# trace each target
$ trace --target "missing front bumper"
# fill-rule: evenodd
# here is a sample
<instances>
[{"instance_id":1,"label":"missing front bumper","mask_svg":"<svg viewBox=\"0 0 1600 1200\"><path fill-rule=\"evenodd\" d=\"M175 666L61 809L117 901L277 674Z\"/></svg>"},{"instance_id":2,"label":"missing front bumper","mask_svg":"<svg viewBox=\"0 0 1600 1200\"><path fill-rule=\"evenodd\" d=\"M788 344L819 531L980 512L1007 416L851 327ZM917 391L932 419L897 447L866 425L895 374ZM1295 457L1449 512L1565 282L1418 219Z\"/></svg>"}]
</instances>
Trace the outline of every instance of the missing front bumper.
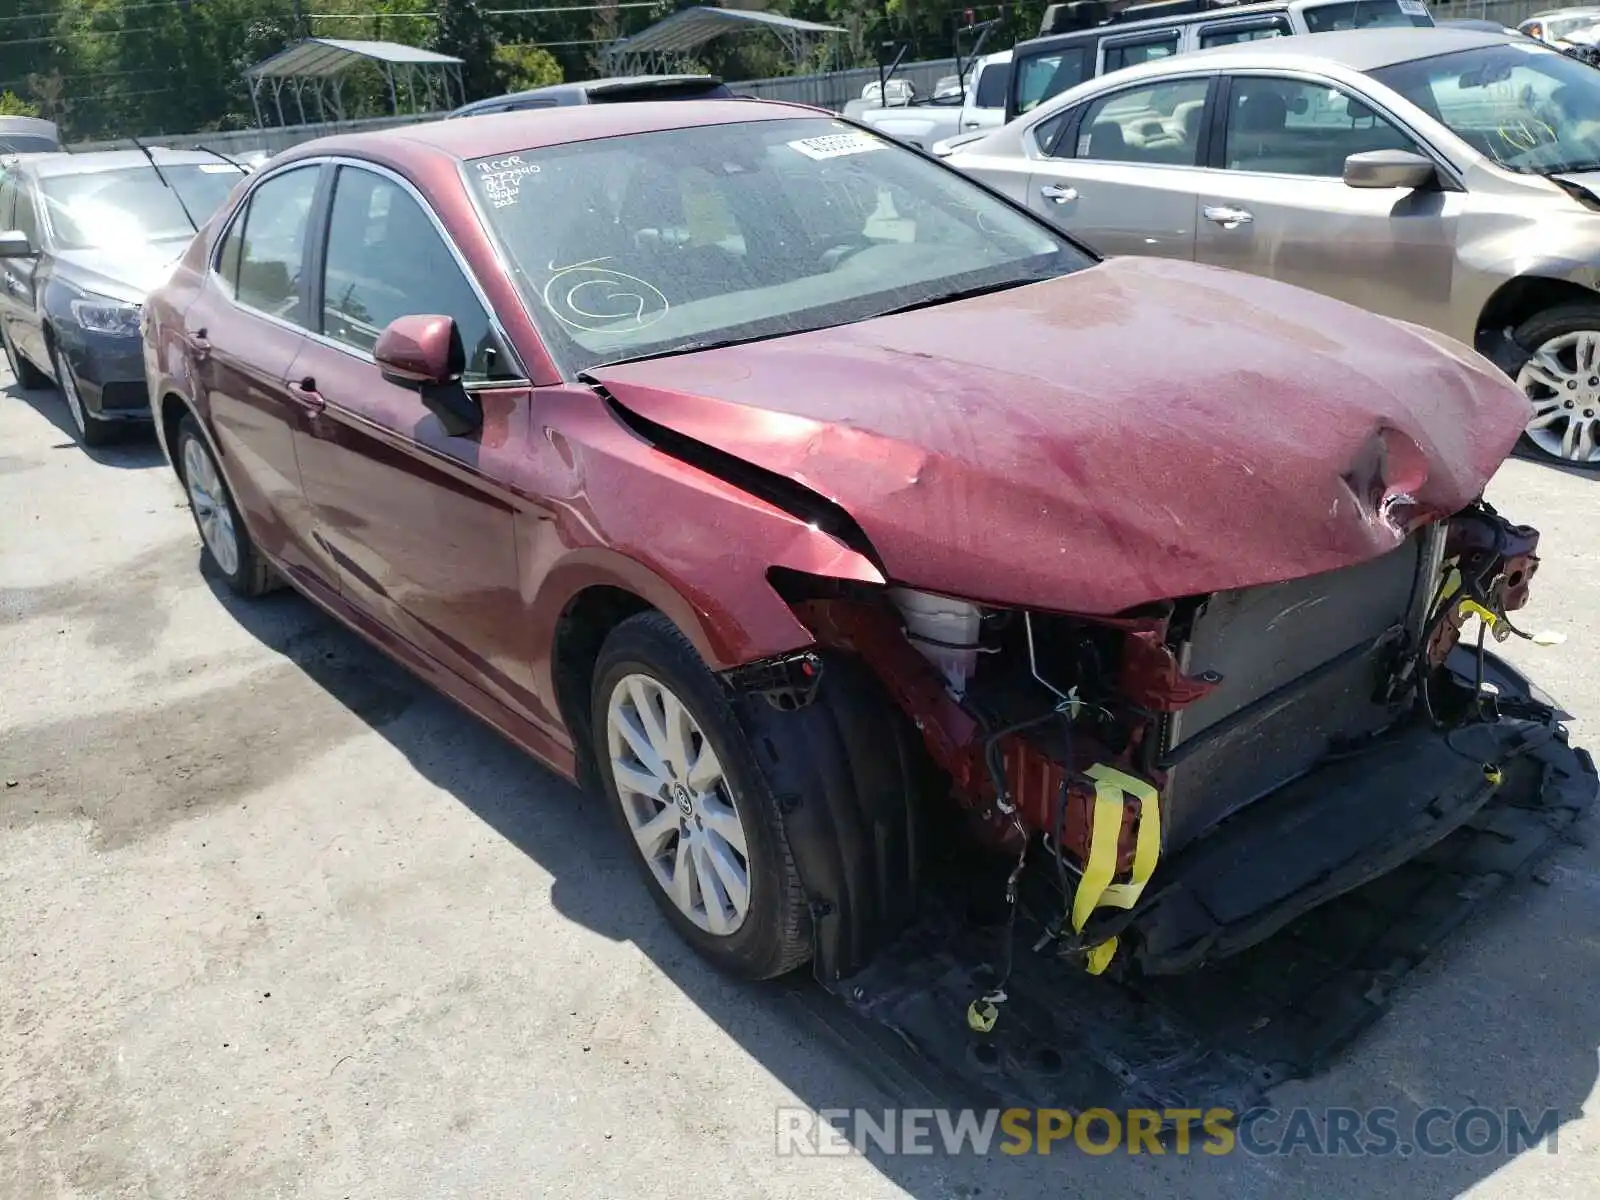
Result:
<instances>
[{"instance_id":1,"label":"missing front bumper","mask_svg":"<svg viewBox=\"0 0 1600 1200\"><path fill-rule=\"evenodd\" d=\"M1015 938L1016 959L998 1024L990 1034L974 1034L964 1021L965 1006L990 986L1001 943L996 930L972 926L954 904L933 912L865 970L830 987L844 1005L802 1001L887 1088L925 1100L1020 1103L1072 1109L1214 1105L1245 1112L1282 1079L1310 1075L1385 1011L1396 983L1493 897L1531 872L1596 798L1596 770L1588 754L1567 744L1557 711L1540 720L1506 720L1494 736L1518 741L1520 749L1489 796L1480 765L1451 753L1454 787L1407 767L1411 790L1366 776L1383 801L1348 782L1346 803L1371 816L1399 796L1404 809L1361 838L1343 836L1321 856L1284 845L1325 829L1281 818L1277 843L1254 829L1229 855L1222 841L1167 862L1140 913L1167 937L1134 961L1147 969L1115 979L1086 977L1078 963L1031 949L1051 914L1022 911ZM1491 658L1486 676L1511 703L1552 704L1511 668ZM1232 957L1181 975L1153 976L1149 964L1194 964L1226 954ZM1198 940L1179 900L1207 915ZM1274 853L1263 860L1246 855L1270 845ZM1226 883L1228 868L1249 876Z\"/></svg>"}]
</instances>

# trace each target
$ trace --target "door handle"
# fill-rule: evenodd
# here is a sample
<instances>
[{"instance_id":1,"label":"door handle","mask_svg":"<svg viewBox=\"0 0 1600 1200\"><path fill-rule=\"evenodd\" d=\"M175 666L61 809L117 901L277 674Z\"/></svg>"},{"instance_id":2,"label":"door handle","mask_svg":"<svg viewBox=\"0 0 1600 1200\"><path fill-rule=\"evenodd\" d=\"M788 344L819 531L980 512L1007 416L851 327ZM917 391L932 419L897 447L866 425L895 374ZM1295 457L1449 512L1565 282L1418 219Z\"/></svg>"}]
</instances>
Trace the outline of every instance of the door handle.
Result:
<instances>
[{"instance_id":1,"label":"door handle","mask_svg":"<svg viewBox=\"0 0 1600 1200\"><path fill-rule=\"evenodd\" d=\"M326 408L326 401L316 389L315 380L308 376L299 381L290 381L287 386L290 393L300 405L312 415L320 414Z\"/></svg>"},{"instance_id":2,"label":"door handle","mask_svg":"<svg viewBox=\"0 0 1600 1200\"><path fill-rule=\"evenodd\" d=\"M1079 193L1074 187L1055 184L1045 184L1040 189L1042 196L1058 204L1062 204L1074 201L1079 198Z\"/></svg>"},{"instance_id":3,"label":"door handle","mask_svg":"<svg viewBox=\"0 0 1600 1200\"><path fill-rule=\"evenodd\" d=\"M1253 221L1253 214L1246 209L1230 206L1205 206L1202 211L1205 218L1227 229L1233 229Z\"/></svg>"},{"instance_id":4,"label":"door handle","mask_svg":"<svg viewBox=\"0 0 1600 1200\"><path fill-rule=\"evenodd\" d=\"M207 338L207 331L204 327L189 333L186 339L190 350L197 361L202 361L208 357L212 348L211 344Z\"/></svg>"}]
</instances>

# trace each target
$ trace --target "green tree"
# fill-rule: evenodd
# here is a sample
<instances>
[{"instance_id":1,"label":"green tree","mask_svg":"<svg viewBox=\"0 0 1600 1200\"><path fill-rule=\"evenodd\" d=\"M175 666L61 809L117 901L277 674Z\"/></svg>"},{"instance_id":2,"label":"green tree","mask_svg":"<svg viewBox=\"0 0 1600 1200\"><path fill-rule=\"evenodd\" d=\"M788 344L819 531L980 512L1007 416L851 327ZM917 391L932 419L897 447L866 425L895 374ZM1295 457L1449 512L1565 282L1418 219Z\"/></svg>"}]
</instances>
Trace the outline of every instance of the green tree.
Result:
<instances>
[{"instance_id":1,"label":"green tree","mask_svg":"<svg viewBox=\"0 0 1600 1200\"><path fill-rule=\"evenodd\" d=\"M493 51L493 59L497 72L497 86L504 91L521 91L563 82L564 72L558 60L546 50L532 45L516 44L502 44Z\"/></svg>"},{"instance_id":2,"label":"green tree","mask_svg":"<svg viewBox=\"0 0 1600 1200\"><path fill-rule=\"evenodd\" d=\"M39 116L39 106L24 100L9 89L0 92L0 116Z\"/></svg>"},{"instance_id":3,"label":"green tree","mask_svg":"<svg viewBox=\"0 0 1600 1200\"><path fill-rule=\"evenodd\" d=\"M437 0L438 24L430 46L436 52L460 58L463 63L461 71L466 97L469 101L495 94L499 91L495 60L496 38L476 0Z\"/></svg>"}]
</instances>

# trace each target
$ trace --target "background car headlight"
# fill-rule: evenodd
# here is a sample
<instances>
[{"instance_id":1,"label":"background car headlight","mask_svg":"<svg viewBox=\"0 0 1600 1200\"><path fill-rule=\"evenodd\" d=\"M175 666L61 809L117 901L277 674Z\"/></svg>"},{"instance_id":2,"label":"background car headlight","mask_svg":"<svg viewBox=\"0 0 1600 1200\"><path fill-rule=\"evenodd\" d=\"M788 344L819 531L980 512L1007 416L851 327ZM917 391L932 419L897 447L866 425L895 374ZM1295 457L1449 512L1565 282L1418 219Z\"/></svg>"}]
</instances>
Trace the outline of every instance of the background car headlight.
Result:
<instances>
[{"instance_id":1,"label":"background car headlight","mask_svg":"<svg viewBox=\"0 0 1600 1200\"><path fill-rule=\"evenodd\" d=\"M107 299L75 299L70 302L70 308L75 319L85 331L117 336L138 337L140 332L139 325L140 309L136 306Z\"/></svg>"}]
</instances>

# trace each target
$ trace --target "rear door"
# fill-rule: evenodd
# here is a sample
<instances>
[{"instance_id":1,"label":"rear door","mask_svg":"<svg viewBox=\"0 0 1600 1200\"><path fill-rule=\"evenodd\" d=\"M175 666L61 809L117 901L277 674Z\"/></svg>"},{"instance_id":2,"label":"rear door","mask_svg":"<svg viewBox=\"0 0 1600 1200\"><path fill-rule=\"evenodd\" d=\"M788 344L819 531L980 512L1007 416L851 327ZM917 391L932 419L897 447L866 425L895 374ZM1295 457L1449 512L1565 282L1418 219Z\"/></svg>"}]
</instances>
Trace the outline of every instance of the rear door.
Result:
<instances>
[{"instance_id":1,"label":"rear door","mask_svg":"<svg viewBox=\"0 0 1600 1200\"><path fill-rule=\"evenodd\" d=\"M1343 299L1375 312L1447 329L1455 263L1456 226L1466 197L1458 190L1353 189L1343 183L1343 163L1348 154L1381 149L1406 150L1433 157L1423 145L1396 122L1341 86L1310 76L1238 74L1224 81L1210 165L1202 174L1197 260L1267 276Z\"/></svg>"},{"instance_id":2,"label":"rear door","mask_svg":"<svg viewBox=\"0 0 1600 1200\"><path fill-rule=\"evenodd\" d=\"M1035 212L1082 239L1103 255L1138 254L1187 259L1194 258L1197 191L1207 128L1206 111L1211 75L1196 75L1148 81L1102 94L1040 126L1040 159L1032 164L1027 203Z\"/></svg>"},{"instance_id":3,"label":"rear door","mask_svg":"<svg viewBox=\"0 0 1600 1200\"><path fill-rule=\"evenodd\" d=\"M313 162L261 175L230 220L214 252L205 285L183 315L184 336L194 376L194 389L207 419L228 482L258 544L301 584L322 592L336 590L336 578L312 539L310 513L303 498L295 446L296 430L304 430L309 414L285 387L289 369L304 345L310 310L309 235L324 168Z\"/></svg>"},{"instance_id":4,"label":"rear door","mask_svg":"<svg viewBox=\"0 0 1600 1200\"><path fill-rule=\"evenodd\" d=\"M319 274L315 332L292 370L293 385L317 413L299 444L306 494L314 508L318 539L338 564L344 596L383 628L397 650L464 679L538 725L552 726L552 716L535 696L516 549L518 512L545 513L534 499L513 496L505 482L528 455L530 388L480 290L420 194L399 176L370 164L341 162L334 181ZM371 356L379 334L396 317L421 314L445 314L456 320L468 361L464 381L483 406L483 427L466 436L450 436L414 391L386 382Z\"/></svg>"}]
</instances>

